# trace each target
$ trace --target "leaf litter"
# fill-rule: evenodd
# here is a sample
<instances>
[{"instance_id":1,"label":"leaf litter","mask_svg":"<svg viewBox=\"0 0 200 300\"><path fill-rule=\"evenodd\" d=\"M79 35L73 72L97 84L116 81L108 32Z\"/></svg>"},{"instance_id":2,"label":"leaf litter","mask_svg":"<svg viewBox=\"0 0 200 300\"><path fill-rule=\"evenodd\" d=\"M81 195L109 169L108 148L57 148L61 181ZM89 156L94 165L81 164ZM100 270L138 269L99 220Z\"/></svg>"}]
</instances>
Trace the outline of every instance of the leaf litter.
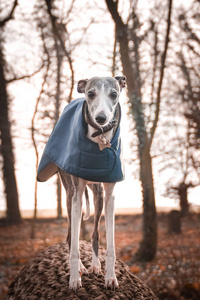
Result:
<instances>
[{"instance_id":1,"label":"leaf litter","mask_svg":"<svg viewBox=\"0 0 200 300\"><path fill-rule=\"evenodd\" d=\"M115 233L116 257L126 263L132 272L147 284L161 300L183 300L188 299L193 300L200 299L200 215L194 213L190 214L182 219L182 234L168 234L168 215L165 213L158 213L158 244L156 257L153 261L145 263L137 262L133 262L135 253L138 249L142 236L141 232L142 228L142 215L117 215L115 219ZM61 242L66 240L67 232L67 220L45 219L39 219L36 224L34 240L30 238L31 228L31 220L24 220L21 225L4 226L0 222L0 299L7 293L8 287L25 264L41 250L53 244ZM93 217L91 216L89 220L82 223L81 234L81 238L89 241L91 237L93 225ZM102 217L99 230L100 234L100 244L106 248L106 241L104 217Z\"/></svg>"}]
</instances>

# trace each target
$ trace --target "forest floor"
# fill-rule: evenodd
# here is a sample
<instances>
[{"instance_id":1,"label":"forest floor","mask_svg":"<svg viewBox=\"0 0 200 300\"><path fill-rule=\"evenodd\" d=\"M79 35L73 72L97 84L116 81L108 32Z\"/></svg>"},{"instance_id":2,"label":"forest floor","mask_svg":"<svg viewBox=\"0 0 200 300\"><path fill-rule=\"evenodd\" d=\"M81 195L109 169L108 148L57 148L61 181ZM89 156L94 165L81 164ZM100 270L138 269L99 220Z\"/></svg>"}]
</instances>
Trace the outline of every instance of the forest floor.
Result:
<instances>
[{"instance_id":1,"label":"forest floor","mask_svg":"<svg viewBox=\"0 0 200 300\"><path fill-rule=\"evenodd\" d=\"M142 215L116 215L115 229L116 257L129 265L131 271L148 285L161 300L169 300L200 299L200 214L191 214L181 219L182 227L182 234L168 234L168 215L165 213L158 213L158 246L156 258L152 262L144 263L133 263L132 259L139 246L141 238L142 220ZM37 221L34 240L30 238L31 224L31 220L24 220L23 223L17 226L6 226L0 222L0 299L6 294L8 287L25 263L39 251L55 243L61 242L66 239L67 231L67 222L64 220L59 221L54 219L42 219ZM92 232L92 216L90 219L82 224L82 238L89 240ZM102 217L100 227L100 241L101 245L106 246L104 217Z\"/></svg>"}]
</instances>

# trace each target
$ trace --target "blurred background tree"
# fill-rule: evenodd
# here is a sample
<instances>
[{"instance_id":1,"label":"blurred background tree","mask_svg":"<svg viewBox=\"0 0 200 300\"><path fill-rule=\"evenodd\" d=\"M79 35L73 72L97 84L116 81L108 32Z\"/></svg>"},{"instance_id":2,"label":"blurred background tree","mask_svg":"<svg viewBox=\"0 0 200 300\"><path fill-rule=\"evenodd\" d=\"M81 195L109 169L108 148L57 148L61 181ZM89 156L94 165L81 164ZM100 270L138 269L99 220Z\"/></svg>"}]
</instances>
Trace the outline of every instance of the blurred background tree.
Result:
<instances>
[{"instance_id":1,"label":"blurred background tree","mask_svg":"<svg viewBox=\"0 0 200 300\"><path fill-rule=\"evenodd\" d=\"M130 2L130 12L125 23L118 11L118 1L106 0L107 5L116 26L116 33L122 65L123 71L127 78L128 93L131 113L135 122L135 126L138 139L138 150L140 165L140 179L142 184L143 202L143 238L138 251L135 256L135 259L147 261L151 260L156 256L157 240L157 232L156 211L152 164L151 151L151 147L158 122L160 110L161 93L166 57L168 48L171 19L172 1L169 1L168 16L166 22L166 33L163 39L164 43L163 50L159 49L158 30L158 23L156 23L151 15L152 19L148 20L148 24L146 29L144 29L144 23L137 10L138 1ZM149 47L149 58L154 61L150 66L152 72L148 74L151 81L151 98L150 107L154 105L154 111L148 123L146 120L142 102L145 101L145 95L141 92L149 82L147 83L146 70L144 73L142 56L145 55L144 49L147 44ZM149 37L153 35L154 39L153 43L150 42Z\"/></svg>"},{"instance_id":2,"label":"blurred background tree","mask_svg":"<svg viewBox=\"0 0 200 300\"><path fill-rule=\"evenodd\" d=\"M157 149L153 149L153 154L156 165L159 165L159 174L164 178L166 177L165 185L165 190L162 192L165 196L179 201L181 213L184 215L188 213L190 207L187 193L200 184L200 170L199 157L200 153L199 144L199 138L200 102L199 93L200 89L199 80L200 57L199 56L200 50L198 33L199 23L199 1L195 1L188 2L188 6L177 6L174 13L171 42L171 47L169 47L169 61L166 69L167 73L163 96L163 106L161 109L161 122L158 130L159 140L157 144ZM166 174L170 168L172 174L167 178Z\"/></svg>"},{"instance_id":3,"label":"blurred background tree","mask_svg":"<svg viewBox=\"0 0 200 300\"><path fill-rule=\"evenodd\" d=\"M5 190L7 208L6 213L8 223L21 223L21 218L19 208L19 204L17 184L16 180L15 171L15 164L13 146L11 130L11 126L9 109L10 101L9 96L7 90L7 79L9 71L9 67L3 53L3 48L5 39L6 25L13 17L14 11L19 1L14 1L9 8L5 7L6 3L3 3L5 11L4 14L6 15L0 22L0 153L2 156L2 161L3 179Z\"/></svg>"},{"instance_id":4,"label":"blurred background tree","mask_svg":"<svg viewBox=\"0 0 200 300\"><path fill-rule=\"evenodd\" d=\"M80 28L81 38L72 43L71 36L68 30L68 26L73 18L74 16L74 5L75 1L71 1L70 5L66 7L63 6L63 1L51 1L45 0L43 1L36 1L34 10L34 14L43 47L43 64L47 66L43 74L43 81L40 93L36 103L32 121L32 138L36 156L36 171L37 171L39 159L38 148L41 144L42 139L46 143L48 138L60 115L61 109L61 105L68 103L72 100L72 96L75 82L74 81L74 69L72 57L76 47L80 45L83 38L93 21L93 18L87 25ZM57 219L62 219L62 188L59 174L57 174L56 182L57 206ZM37 217L37 180L35 186L35 198L34 221ZM31 237L34 237L34 227L33 225ZM62 11L58 8L62 6Z\"/></svg>"}]
</instances>

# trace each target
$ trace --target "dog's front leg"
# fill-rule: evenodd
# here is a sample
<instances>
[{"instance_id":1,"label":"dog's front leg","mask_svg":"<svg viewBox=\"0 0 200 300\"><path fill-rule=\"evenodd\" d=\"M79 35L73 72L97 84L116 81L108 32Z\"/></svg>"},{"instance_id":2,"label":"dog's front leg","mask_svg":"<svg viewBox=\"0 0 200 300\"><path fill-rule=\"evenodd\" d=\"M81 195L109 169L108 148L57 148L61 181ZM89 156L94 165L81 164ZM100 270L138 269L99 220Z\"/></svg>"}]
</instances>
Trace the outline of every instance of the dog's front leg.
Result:
<instances>
[{"instance_id":1,"label":"dog's front leg","mask_svg":"<svg viewBox=\"0 0 200 300\"><path fill-rule=\"evenodd\" d=\"M101 268L101 264L99 258L99 248L98 250L99 244L99 237L98 228L101 215L103 207L103 188L101 184L100 183L98 184L93 184L89 187L93 190L94 200L94 209L95 207L94 216L94 229L92 235L92 272L98 275L100 272Z\"/></svg>"},{"instance_id":2,"label":"dog's front leg","mask_svg":"<svg viewBox=\"0 0 200 300\"><path fill-rule=\"evenodd\" d=\"M72 180L74 187L74 194L72 199L71 218L71 239L70 260L70 278L69 287L76 291L80 286L81 288L80 264L79 243L80 228L82 211L82 198L84 190L85 190L86 182L85 180L72 176Z\"/></svg>"},{"instance_id":3,"label":"dog's front leg","mask_svg":"<svg viewBox=\"0 0 200 300\"><path fill-rule=\"evenodd\" d=\"M106 256L106 266L105 285L107 289L108 287L113 289L118 288L118 284L117 279L115 273L115 254L114 233L114 197L113 193L115 184L113 183L104 183L105 195L105 212L106 232L107 247Z\"/></svg>"}]
</instances>

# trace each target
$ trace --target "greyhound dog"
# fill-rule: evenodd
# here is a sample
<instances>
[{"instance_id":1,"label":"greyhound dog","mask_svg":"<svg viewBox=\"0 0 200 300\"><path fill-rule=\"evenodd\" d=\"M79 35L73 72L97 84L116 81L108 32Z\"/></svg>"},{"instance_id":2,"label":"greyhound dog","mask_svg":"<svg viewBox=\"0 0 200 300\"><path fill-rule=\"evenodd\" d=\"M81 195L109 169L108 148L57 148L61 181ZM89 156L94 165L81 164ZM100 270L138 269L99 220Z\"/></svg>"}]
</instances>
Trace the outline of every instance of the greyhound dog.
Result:
<instances>
[{"instance_id":1,"label":"greyhound dog","mask_svg":"<svg viewBox=\"0 0 200 300\"><path fill-rule=\"evenodd\" d=\"M114 77L94 77L89 80L80 80L77 87L78 93L85 93L85 98L77 99L68 104L49 139L38 169L37 181L45 181L58 171L67 194L67 203L68 219L69 223L67 240L70 248L70 276L69 287L75 291L81 287L81 274L87 274L88 272L81 261L79 251L79 239L82 210L82 198L85 191L86 197L86 214L83 219L89 218L89 210L87 186L91 189L93 193L95 213L94 214L94 228L92 236L92 271L97 274L100 272L101 266L98 255L98 226L103 206L103 199L105 203L106 240L107 242L105 283L106 288L114 289L118 287L118 282L115 273L115 256L114 233L114 194L113 194L115 183L124 179L123 166L121 159L121 144L119 132L119 126L121 115L119 100L120 93L126 84L126 79L123 75ZM78 152L78 158L76 158L76 152ZM76 116L71 120L72 116Z\"/></svg>"}]
</instances>

